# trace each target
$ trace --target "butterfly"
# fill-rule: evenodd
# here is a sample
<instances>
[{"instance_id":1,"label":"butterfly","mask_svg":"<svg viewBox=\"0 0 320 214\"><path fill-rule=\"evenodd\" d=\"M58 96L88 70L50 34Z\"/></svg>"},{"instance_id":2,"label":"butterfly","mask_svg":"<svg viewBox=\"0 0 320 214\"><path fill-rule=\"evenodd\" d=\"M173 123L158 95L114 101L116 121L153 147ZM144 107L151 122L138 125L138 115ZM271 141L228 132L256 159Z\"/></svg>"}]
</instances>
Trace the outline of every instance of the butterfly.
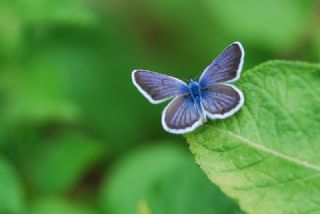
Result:
<instances>
[{"instance_id":1,"label":"butterfly","mask_svg":"<svg viewBox=\"0 0 320 214\"><path fill-rule=\"evenodd\" d=\"M134 70L132 73L132 79L133 83L137 88L151 103L156 104L161 103L170 99L174 98L165 108L162 113L162 125L165 130L171 133L178 134L184 134L192 131L207 121L207 118L212 119L224 119L236 113L244 105L244 95L238 88L231 84L240 78L244 59L244 50L240 42L234 42L227 47L203 72L198 81L192 79L187 83L174 77L146 70Z\"/></svg>"}]
</instances>

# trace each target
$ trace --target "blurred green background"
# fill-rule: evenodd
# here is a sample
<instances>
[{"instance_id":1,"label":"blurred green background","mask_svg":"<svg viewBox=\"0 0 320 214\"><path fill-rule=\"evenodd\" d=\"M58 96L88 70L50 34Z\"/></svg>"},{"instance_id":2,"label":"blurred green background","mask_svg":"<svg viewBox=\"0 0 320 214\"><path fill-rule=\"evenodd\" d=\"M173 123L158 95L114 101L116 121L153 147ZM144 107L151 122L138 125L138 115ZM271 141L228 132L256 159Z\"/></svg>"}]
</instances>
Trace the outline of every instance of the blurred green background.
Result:
<instances>
[{"instance_id":1,"label":"blurred green background","mask_svg":"<svg viewBox=\"0 0 320 214\"><path fill-rule=\"evenodd\" d=\"M0 209L0 213L9 214L29 213L34 214L90 214L97 213L120 214L222 214L241 213L235 202L227 198L211 183L197 166L182 137L168 134L161 127L160 116L163 105L152 106L136 89L131 82L131 71L137 67L173 75L182 79L197 77L206 66L232 41L242 41L246 52L244 71L269 59L282 59L320 62L320 0L274 0L264 1L244 0L240 1L224 0L135 0L0 0Z\"/></svg>"}]
</instances>

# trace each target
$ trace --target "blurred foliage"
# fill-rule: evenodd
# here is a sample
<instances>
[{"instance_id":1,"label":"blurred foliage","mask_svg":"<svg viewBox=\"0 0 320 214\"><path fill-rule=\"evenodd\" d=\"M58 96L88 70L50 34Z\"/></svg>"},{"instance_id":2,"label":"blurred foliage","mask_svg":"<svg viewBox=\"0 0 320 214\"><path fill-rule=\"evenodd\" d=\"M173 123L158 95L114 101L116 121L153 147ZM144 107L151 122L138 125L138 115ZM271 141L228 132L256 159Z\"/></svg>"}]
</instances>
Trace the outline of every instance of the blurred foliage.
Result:
<instances>
[{"instance_id":1,"label":"blurred foliage","mask_svg":"<svg viewBox=\"0 0 320 214\"><path fill-rule=\"evenodd\" d=\"M44 199L38 199L34 201L31 205L30 212L32 214L61 214L93 214L96 212L95 211L85 205L68 201L64 199L56 198L48 198Z\"/></svg>"},{"instance_id":2,"label":"blurred foliage","mask_svg":"<svg viewBox=\"0 0 320 214\"><path fill-rule=\"evenodd\" d=\"M177 146L166 143L162 143L162 145L152 146L146 147L127 155L112 169L111 174L107 174L106 178L106 182L102 190L102 203L105 208L106 213L130 213L135 210L142 212L143 206L146 206L150 213L184 214L203 213L201 214L218 213L234 213L238 210L236 205L229 199L222 195L222 193L210 183L194 162L191 156L186 154Z\"/></svg>"},{"instance_id":3,"label":"blurred foliage","mask_svg":"<svg viewBox=\"0 0 320 214\"><path fill-rule=\"evenodd\" d=\"M0 212L3 213L9 212L10 213L22 213L25 208L24 196L24 192L22 186L21 181L17 173L13 168L8 161L1 157L0 160L0 193L1 191L0 198Z\"/></svg>"},{"instance_id":4,"label":"blurred foliage","mask_svg":"<svg viewBox=\"0 0 320 214\"><path fill-rule=\"evenodd\" d=\"M136 207L138 202L141 213L185 213L204 208L203 213L233 213L234 204L229 201L213 186L209 184L200 170L196 169L184 146L171 147L166 144L179 144L183 139L164 133L160 123L160 113L163 106L151 106L136 90L131 82L130 72L137 67L170 74L185 79L197 76L216 55L231 42L240 39L246 50L245 70L266 60L277 58L320 62L319 0L287 0L260 2L249 0L239 2L229 1L211 1L171 0L155 1L139 0L135 1L123 0L0 0L0 171L0 213L105 213L115 208L115 213L137 213ZM119 202L121 195L127 199ZM161 151L155 152L153 146Z\"/></svg>"}]
</instances>

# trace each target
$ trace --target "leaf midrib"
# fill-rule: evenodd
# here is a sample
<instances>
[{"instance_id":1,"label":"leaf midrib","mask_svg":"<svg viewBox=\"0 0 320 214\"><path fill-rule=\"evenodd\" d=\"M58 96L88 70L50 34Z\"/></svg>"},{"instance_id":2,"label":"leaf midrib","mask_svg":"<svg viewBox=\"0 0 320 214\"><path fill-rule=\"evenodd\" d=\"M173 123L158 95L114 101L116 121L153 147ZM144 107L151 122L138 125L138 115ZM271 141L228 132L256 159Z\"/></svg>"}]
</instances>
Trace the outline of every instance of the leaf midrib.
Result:
<instances>
[{"instance_id":1,"label":"leaf midrib","mask_svg":"<svg viewBox=\"0 0 320 214\"><path fill-rule=\"evenodd\" d=\"M216 130L220 132L230 136L238 139L244 143L262 152L264 152L272 155L273 156L274 156L287 161L294 164L313 170L320 172L320 166L307 162L309 161L301 160L299 159L288 155L271 149L262 145L252 141L246 138L228 131L218 128L210 126L207 127L210 128L211 128Z\"/></svg>"}]
</instances>

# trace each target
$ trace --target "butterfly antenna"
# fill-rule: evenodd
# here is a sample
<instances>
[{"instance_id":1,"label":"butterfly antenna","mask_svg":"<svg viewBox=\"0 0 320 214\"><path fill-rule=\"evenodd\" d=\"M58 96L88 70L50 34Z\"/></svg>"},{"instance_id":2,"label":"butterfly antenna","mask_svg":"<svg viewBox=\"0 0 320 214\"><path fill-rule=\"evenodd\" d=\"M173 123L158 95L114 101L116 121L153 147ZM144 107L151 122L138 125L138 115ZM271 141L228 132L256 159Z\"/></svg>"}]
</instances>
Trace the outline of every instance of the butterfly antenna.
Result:
<instances>
[{"instance_id":1,"label":"butterfly antenna","mask_svg":"<svg viewBox=\"0 0 320 214\"><path fill-rule=\"evenodd\" d=\"M198 81L200 77L200 74L198 74L191 79Z\"/></svg>"},{"instance_id":2,"label":"butterfly antenna","mask_svg":"<svg viewBox=\"0 0 320 214\"><path fill-rule=\"evenodd\" d=\"M190 79L182 78L181 78L184 82L188 83Z\"/></svg>"}]
</instances>

